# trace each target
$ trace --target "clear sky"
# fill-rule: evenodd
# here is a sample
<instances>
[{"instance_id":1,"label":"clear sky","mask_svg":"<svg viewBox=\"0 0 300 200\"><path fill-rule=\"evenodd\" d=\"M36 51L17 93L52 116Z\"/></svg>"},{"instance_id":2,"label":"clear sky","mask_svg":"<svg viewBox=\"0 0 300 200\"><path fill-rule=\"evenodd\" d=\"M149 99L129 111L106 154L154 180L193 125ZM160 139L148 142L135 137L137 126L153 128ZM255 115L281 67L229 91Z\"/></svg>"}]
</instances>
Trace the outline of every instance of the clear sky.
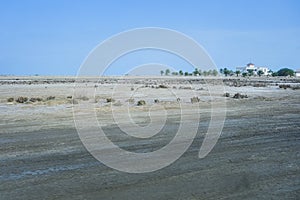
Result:
<instances>
[{"instance_id":1,"label":"clear sky","mask_svg":"<svg viewBox=\"0 0 300 200\"><path fill-rule=\"evenodd\" d=\"M300 69L300 1L284 0L209 0L205 1L143 0L122 0L116 1L112 0L102 1L83 0L79 1L73 0L9 0L0 0L0 74L31 75L35 74L48 75L75 75L81 64L90 51L98 44L109 37L120 32L130 29L142 27L162 27L176 30L188 35L193 38L205 48L219 68L226 67L233 69L237 66L244 65L251 61L259 66L267 66L275 70L285 66L294 69ZM118 72L111 70L112 75Z\"/></svg>"}]
</instances>

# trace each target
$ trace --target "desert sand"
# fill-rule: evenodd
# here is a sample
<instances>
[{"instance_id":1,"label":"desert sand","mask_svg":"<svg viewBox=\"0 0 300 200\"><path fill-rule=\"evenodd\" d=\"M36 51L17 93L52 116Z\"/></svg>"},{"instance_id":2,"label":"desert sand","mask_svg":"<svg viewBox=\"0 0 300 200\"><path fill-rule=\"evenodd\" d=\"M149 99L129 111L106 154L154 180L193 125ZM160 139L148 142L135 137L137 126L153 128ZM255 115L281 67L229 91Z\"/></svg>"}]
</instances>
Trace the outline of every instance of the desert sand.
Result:
<instances>
[{"instance_id":1,"label":"desert sand","mask_svg":"<svg viewBox=\"0 0 300 200\"><path fill-rule=\"evenodd\" d=\"M286 78L248 78L232 77L228 78L174 77L103 77L99 78L83 77L15 77L0 77L0 109L1 113L0 126L0 199L300 199L300 156L299 152L300 140L300 79ZM73 115L81 115L89 121L85 111L93 107L100 125L111 140L125 150L140 153L154 151L163 147L172 139L180 123L199 126L196 137L190 147L177 161L162 169L150 173L134 174L122 172L110 168L97 160L86 150L77 133ZM221 136L212 151L203 159L198 158L199 148L207 131L211 116L212 104L218 109L225 109L226 115ZM138 139L122 133L118 126L134 123L140 126L145 126L151 122L158 123L162 120L162 112L166 112L167 118L165 126L159 133L148 139ZM181 114L183 110L187 115L182 122ZM20 97L28 99L20 103ZM242 95L232 98L238 93ZM200 114L200 121L196 116Z\"/></svg>"}]
</instances>

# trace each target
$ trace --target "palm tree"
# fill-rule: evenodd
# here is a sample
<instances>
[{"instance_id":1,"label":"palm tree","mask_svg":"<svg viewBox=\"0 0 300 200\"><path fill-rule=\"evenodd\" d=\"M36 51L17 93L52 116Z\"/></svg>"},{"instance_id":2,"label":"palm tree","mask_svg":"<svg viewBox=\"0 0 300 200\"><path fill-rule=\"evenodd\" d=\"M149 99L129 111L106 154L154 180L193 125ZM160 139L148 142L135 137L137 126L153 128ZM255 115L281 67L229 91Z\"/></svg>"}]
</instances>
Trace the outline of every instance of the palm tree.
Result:
<instances>
[{"instance_id":1,"label":"palm tree","mask_svg":"<svg viewBox=\"0 0 300 200\"><path fill-rule=\"evenodd\" d=\"M166 69L165 71L165 75L167 75L167 77L170 73L170 69Z\"/></svg>"},{"instance_id":2,"label":"palm tree","mask_svg":"<svg viewBox=\"0 0 300 200\"><path fill-rule=\"evenodd\" d=\"M259 77L265 73L261 70L260 70L256 73L260 76Z\"/></svg>"},{"instance_id":3,"label":"palm tree","mask_svg":"<svg viewBox=\"0 0 300 200\"><path fill-rule=\"evenodd\" d=\"M241 71L238 70L235 72L237 76L238 77L241 72Z\"/></svg>"},{"instance_id":4,"label":"palm tree","mask_svg":"<svg viewBox=\"0 0 300 200\"><path fill-rule=\"evenodd\" d=\"M198 70L199 77L200 76L202 76L203 75L202 70Z\"/></svg>"},{"instance_id":5,"label":"palm tree","mask_svg":"<svg viewBox=\"0 0 300 200\"><path fill-rule=\"evenodd\" d=\"M220 71L220 74L224 74L224 71L221 67L219 71Z\"/></svg>"},{"instance_id":6,"label":"palm tree","mask_svg":"<svg viewBox=\"0 0 300 200\"><path fill-rule=\"evenodd\" d=\"M162 69L160 72L161 76L163 76L164 72Z\"/></svg>"},{"instance_id":7,"label":"palm tree","mask_svg":"<svg viewBox=\"0 0 300 200\"><path fill-rule=\"evenodd\" d=\"M226 68L224 68L223 72L225 76L228 76L230 74L230 70L229 70Z\"/></svg>"},{"instance_id":8,"label":"palm tree","mask_svg":"<svg viewBox=\"0 0 300 200\"><path fill-rule=\"evenodd\" d=\"M248 70L248 75L251 76L255 75L254 74L254 70L252 69L248 69L247 72Z\"/></svg>"},{"instance_id":9,"label":"palm tree","mask_svg":"<svg viewBox=\"0 0 300 200\"><path fill-rule=\"evenodd\" d=\"M214 73L212 73L213 71L212 70L208 70L207 74L208 72L208 76L210 76Z\"/></svg>"},{"instance_id":10,"label":"palm tree","mask_svg":"<svg viewBox=\"0 0 300 200\"><path fill-rule=\"evenodd\" d=\"M195 70L193 72L194 76L197 76L199 73L198 69L196 67Z\"/></svg>"},{"instance_id":11,"label":"palm tree","mask_svg":"<svg viewBox=\"0 0 300 200\"><path fill-rule=\"evenodd\" d=\"M212 72L213 77L214 76L217 76L218 74L218 72L215 68Z\"/></svg>"},{"instance_id":12,"label":"palm tree","mask_svg":"<svg viewBox=\"0 0 300 200\"><path fill-rule=\"evenodd\" d=\"M179 75L183 76L182 75L184 74L182 70L179 70Z\"/></svg>"}]
</instances>

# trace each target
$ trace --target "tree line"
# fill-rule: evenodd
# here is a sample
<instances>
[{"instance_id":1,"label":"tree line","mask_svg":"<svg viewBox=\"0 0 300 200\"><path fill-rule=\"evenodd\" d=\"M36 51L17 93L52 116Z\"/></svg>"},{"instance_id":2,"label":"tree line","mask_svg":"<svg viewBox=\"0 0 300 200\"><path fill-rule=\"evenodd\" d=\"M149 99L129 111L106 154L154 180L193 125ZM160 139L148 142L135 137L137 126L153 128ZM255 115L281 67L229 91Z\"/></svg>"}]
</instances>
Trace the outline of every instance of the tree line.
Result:
<instances>
[{"instance_id":1,"label":"tree line","mask_svg":"<svg viewBox=\"0 0 300 200\"><path fill-rule=\"evenodd\" d=\"M226 76L240 76L240 75L244 77L251 76L255 76L254 70L252 69L248 69L247 72L240 73L242 72L238 70L235 71L231 70L230 70L227 68L221 68L220 70L220 74L222 74ZM275 71L269 70L269 71L267 75L270 76L274 76L272 77L279 76L295 76L295 71L291 69L287 68L283 68L279 70L274 72ZM258 76L266 75L262 70L260 70L256 72Z\"/></svg>"},{"instance_id":2,"label":"tree line","mask_svg":"<svg viewBox=\"0 0 300 200\"><path fill-rule=\"evenodd\" d=\"M220 68L219 73L216 69L212 70L203 71L197 68L195 68L193 72L189 72L187 71L183 72L182 70L170 72L172 71L170 69L162 70L160 72L161 76L165 75L166 76L172 75L173 76L216 76L219 74L226 76L235 76L239 77L240 76L245 77L258 75L259 76L265 75L263 71L259 70L255 75L254 70L250 69L246 72L242 72L238 70L234 71L229 69L225 67L226 68ZM287 68L283 68L275 72L269 69L268 76L274 76L272 77L279 76L295 76L295 71L291 69Z\"/></svg>"},{"instance_id":3,"label":"tree line","mask_svg":"<svg viewBox=\"0 0 300 200\"><path fill-rule=\"evenodd\" d=\"M216 76L218 75L218 71L214 69L215 70L202 70L204 71L197 69L199 68L195 68L193 72L183 71L182 70L176 71L171 72L170 69L162 70L160 72L161 76L165 75L166 76L172 75L173 76Z\"/></svg>"}]
</instances>

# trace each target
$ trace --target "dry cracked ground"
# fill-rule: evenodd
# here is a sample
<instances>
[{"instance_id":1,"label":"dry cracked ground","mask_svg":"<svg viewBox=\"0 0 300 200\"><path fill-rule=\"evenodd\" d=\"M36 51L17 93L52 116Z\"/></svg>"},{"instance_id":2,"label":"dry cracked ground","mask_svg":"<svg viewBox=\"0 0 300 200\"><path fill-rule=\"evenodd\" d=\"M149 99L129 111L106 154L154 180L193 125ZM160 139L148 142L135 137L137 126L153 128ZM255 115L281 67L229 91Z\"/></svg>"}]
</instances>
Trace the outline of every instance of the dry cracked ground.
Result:
<instances>
[{"instance_id":1,"label":"dry cracked ground","mask_svg":"<svg viewBox=\"0 0 300 200\"><path fill-rule=\"evenodd\" d=\"M193 78L149 77L106 77L98 79L84 78L77 80L70 77L0 77L0 199L179 199L300 199L300 100L299 79L250 79L234 78L221 80ZM199 126L192 144L178 160L164 168L153 172L136 174L119 171L108 167L93 157L86 149L80 139L75 126L73 114L89 122L91 118L96 116L100 126L110 140L123 149L138 153L152 152L162 148L173 139L181 123L187 126L186 133L192 132L192 127ZM221 135L213 149L205 158L199 159L198 153L211 121L212 104L217 111L226 111L226 116L223 127ZM155 129L163 120L164 126L150 138L138 138L130 136L120 129L120 125L129 127L133 124L142 127L152 124ZM96 115L91 117L89 112L91 108ZM235 93L240 93L237 98L233 98Z\"/></svg>"}]
</instances>

